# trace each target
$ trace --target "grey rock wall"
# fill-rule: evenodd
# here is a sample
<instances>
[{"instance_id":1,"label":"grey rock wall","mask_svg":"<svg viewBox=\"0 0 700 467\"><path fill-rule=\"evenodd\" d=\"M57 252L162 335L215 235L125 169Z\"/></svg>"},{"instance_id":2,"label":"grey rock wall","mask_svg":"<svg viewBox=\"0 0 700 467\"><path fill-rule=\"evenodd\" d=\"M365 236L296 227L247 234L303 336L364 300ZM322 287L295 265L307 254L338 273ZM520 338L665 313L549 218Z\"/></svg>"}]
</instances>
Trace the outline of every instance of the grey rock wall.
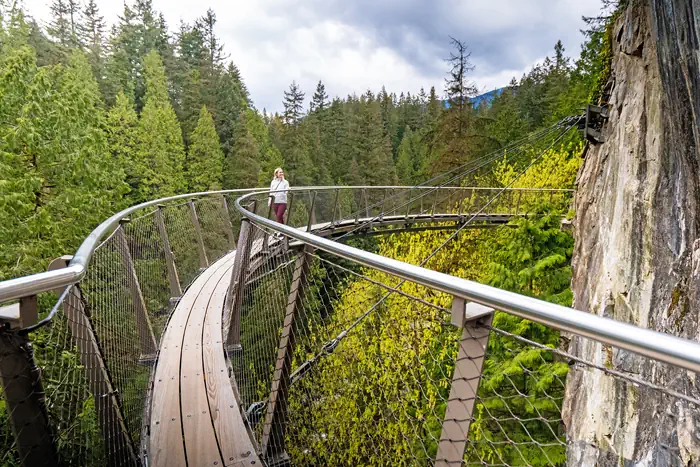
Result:
<instances>
[{"instance_id":1,"label":"grey rock wall","mask_svg":"<svg viewBox=\"0 0 700 467\"><path fill-rule=\"evenodd\" d=\"M589 147L577 181L573 291L575 308L641 326L700 341L700 177L700 0L632 0L615 24L614 33L610 119L604 127L605 143ZM567 428L569 466L675 466L700 465L700 412L694 406L643 388L624 383L596 371L576 370L569 374L563 417ZM645 379L699 397L700 385L695 374L660 365L627 352L574 338L568 350L593 362L636 374Z\"/></svg>"}]
</instances>

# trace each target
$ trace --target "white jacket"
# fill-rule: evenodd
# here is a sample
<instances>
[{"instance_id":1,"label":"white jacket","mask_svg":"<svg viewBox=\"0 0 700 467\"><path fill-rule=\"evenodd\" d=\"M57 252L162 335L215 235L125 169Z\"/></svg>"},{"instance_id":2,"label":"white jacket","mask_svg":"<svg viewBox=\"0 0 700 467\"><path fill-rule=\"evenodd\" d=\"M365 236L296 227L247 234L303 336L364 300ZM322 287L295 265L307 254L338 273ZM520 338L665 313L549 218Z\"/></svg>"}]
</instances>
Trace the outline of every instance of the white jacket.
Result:
<instances>
[{"instance_id":1,"label":"white jacket","mask_svg":"<svg viewBox=\"0 0 700 467\"><path fill-rule=\"evenodd\" d=\"M286 180L273 179L270 186L270 195L274 197L274 202L280 204L287 204L287 191L290 187L289 182ZM278 191L283 190L285 191Z\"/></svg>"}]
</instances>

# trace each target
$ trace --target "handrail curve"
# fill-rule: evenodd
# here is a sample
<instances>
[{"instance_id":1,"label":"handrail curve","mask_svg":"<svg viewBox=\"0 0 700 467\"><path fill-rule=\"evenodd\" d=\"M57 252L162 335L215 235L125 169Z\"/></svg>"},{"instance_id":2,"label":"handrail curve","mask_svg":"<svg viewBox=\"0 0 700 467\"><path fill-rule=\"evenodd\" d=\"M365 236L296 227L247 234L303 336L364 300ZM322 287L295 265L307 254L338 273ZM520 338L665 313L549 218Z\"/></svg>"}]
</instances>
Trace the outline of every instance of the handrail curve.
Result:
<instances>
[{"instance_id":1,"label":"handrail curve","mask_svg":"<svg viewBox=\"0 0 700 467\"><path fill-rule=\"evenodd\" d=\"M247 210L243 205L251 196L269 193L267 191L256 191L235 199L235 204L241 215L254 223L283 234L306 244L354 262L442 292L500 310L563 331L575 333L601 343L615 346L663 362L696 372L700 372L700 343L577 310L442 273L362 250L291 227L276 222Z\"/></svg>"}]
</instances>

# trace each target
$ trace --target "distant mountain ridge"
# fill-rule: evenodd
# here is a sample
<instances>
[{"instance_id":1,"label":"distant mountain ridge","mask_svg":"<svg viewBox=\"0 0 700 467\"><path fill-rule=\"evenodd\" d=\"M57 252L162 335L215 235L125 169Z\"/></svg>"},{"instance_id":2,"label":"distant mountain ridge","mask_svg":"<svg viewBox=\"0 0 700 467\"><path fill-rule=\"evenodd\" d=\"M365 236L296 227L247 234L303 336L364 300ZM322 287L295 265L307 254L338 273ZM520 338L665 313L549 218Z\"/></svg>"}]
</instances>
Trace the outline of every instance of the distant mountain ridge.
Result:
<instances>
[{"instance_id":1,"label":"distant mountain ridge","mask_svg":"<svg viewBox=\"0 0 700 467\"><path fill-rule=\"evenodd\" d=\"M473 103L474 107L478 107L480 105L484 102L489 106L490 106L493 99L501 94L506 87L501 87L488 92L478 95L474 97L470 98L470 102ZM449 108L449 101L444 99L443 103L446 108Z\"/></svg>"}]
</instances>

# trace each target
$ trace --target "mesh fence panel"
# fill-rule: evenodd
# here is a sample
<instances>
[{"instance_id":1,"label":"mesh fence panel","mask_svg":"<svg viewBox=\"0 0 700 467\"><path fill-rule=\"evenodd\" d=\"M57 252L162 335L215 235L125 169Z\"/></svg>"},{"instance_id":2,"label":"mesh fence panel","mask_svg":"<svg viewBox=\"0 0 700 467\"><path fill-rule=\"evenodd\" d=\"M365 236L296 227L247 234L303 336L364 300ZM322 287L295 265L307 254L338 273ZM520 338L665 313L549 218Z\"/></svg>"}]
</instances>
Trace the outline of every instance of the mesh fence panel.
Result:
<instances>
[{"instance_id":1,"label":"mesh fence panel","mask_svg":"<svg viewBox=\"0 0 700 467\"><path fill-rule=\"evenodd\" d=\"M156 340L160 339L169 315L171 294L169 288L167 267L163 239L158 228L156 215L153 210L129 221L122 226L127 242L130 256L134 266L146 308ZM102 266L98 265L96 269Z\"/></svg>"},{"instance_id":2,"label":"mesh fence panel","mask_svg":"<svg viewBox=\"0 0 700 467\"><path fill-rule=\"evenodd\" d=\"M200 262L198 254L197 244L198 244L196 231L192 221L191 209L188 203L169 205L163 209L163 214L165 218L165 222L183 290L192 283L199 274L200 268Z\"/></svg>"},{"instance_id":3,"label":"mesh fence panel","mask_svg":"<svg viewBox=\"0 0 700 467\"><path fill-rule=\"evenodd\" d=\"M25 338L8 331L0 331L0 374L21 374L16 380L25 385L19 388L9 377L0 390L0 465L19 465L26 461L19 452L35 452L45 446L56 452L37 461L34 457L31 466L58 460L59 465L134 465L138 462L146 422L149 381L161 336L178 297L170 273L175 270L175 282L185 287L195 279L200 271L196 232L190 203L173 203L138 211L109 235L96 249L82 281L73 287L57 303L55 294L48 293L38 296L42 319L50 309L52 318ZM225 207L221 195L207 196L194 202L206 252L212 262L227 252L240 227L240 218L231 201L239 195L230 194ZM25 408L43 399L43 409L29 418ZM168 240L175 261L169 266L166 244ZM19 432L14 433L12 420L20 420ZM41 435L36 426L48 426L49 431ZM225 223L230 212L233 222ZM37 425L32 421L48 420Z\"/></svg>"}]
</instances>

